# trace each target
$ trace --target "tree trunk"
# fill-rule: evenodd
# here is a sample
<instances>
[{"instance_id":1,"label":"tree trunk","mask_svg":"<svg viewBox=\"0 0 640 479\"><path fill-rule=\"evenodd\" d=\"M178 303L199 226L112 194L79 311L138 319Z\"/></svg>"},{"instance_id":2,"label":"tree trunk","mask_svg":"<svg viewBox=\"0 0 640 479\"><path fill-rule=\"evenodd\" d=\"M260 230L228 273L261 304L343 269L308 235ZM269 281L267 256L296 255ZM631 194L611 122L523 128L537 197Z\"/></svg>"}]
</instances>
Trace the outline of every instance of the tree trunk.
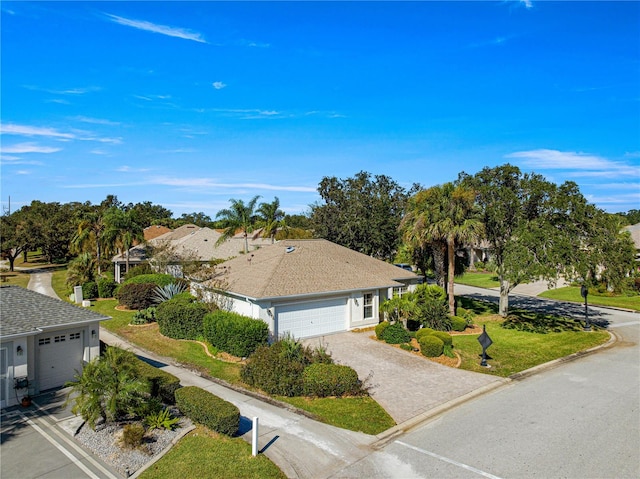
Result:
<instances>
[{"instance_id":1,"label":"tree trunk","mask_svg":"<svg viewBox=\"0 0 640 479\"><path fill-rule=\"evenodd\" d=\"M500 278L500 289L499 310L499 314L504 317L506 317L508 313L508 305L509 297L510 285L509 281L501 277Z\"/></svg>"},{"instance_id":2,"label":"tree trunk","mask_svg":"<svg viewBox=\"0 0 640 479\"><path fill-rule=\"evenodd\" d=\"M436 284L444 289L446 288L446 281L444 275L444 270L446 251L446 244L435 243L433 246L434 266L434 269Z\"/></svg>"},{"instance_id":3,"label":"tree trunk","mask_svg":"<svg viewBox=\"0 0 640 479\"><path fill-rule=\"evenodd\" d=\"M455 242L453 237L449 237L447 240L448 266L448 284L447 291L448 297L449 313L451 316L455 316L455 305L454 286L455 264L455 251L454 244Z\"/></svg>"}]
</instances>

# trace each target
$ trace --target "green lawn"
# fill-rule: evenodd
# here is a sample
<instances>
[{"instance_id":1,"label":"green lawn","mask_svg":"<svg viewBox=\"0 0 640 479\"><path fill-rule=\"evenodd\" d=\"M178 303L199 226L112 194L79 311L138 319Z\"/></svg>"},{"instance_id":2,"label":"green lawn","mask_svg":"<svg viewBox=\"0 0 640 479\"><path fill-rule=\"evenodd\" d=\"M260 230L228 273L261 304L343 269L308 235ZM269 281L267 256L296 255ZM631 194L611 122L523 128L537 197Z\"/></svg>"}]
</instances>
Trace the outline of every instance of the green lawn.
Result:
<instances>
[{"instance_id":1,"label":"green lawn","mask_svg":"<svg viewBox=\"0 0 640 479\"><path fill-rule=\"evenodd\" d=\"M611 296L595 294L589 294L587 297L588 304L596 306L602 306L615 307L633 310L640 311L640 295L630 296L619 295L615 296ZM541 297L558 300L575 302L584 304L584 300L580 293L580 287L576 286L570 286L547 291L539 295Z\"/></svg>"},{"instance_id":2,"label":"green lawn","mask_svg":"<svg viewBox=\"0 0 640 479\"><path fill-rule=\"evenodd\" d=\"M501 328L502 317L497 316L476 317L475 324L481 326L486 325L486 331L494 343L487 349L487 354L493 358L487 361L491 368L480 367L480 356L482 349L477 339L479 335L456 335L453 339L454 349L462 358L461 368L472 371L491 374L504 377L526 370L530 368L608 342L610 335L605 331L596 329L591 332L575 331L541 334Z\"/></svg>"},{"instance_id":3,"label":"green lawn","mask_svg":"<svg viewBox=\"0 0 640 479\"><path fill-rule=\"evenodd\" d=\"M29 281L29 274L18 271L11 272L7 271L0 273L0 285L16 285L25 288L27 288Z\"/></svg>"},{"instance_id":4,"label":"green lawn","mask_svg":"<svg viewBox=\"0 0 640 479\"><path fill-rule=\"evenodd\" d=\"M467 272L462 275L455 278L455 282L461 284L477 287L485 288L489 289L492 288L499 287L498 277L494 273L486 272Z\"/></svg>"},{"instance_id":5,"label":"green lawn","mask_svg":"<svg viewBox=\"0 0 640 479\"><path fill-rule=\"evenodd\" d=\"M249 478L272 479L287 479L281 470L264 455L259 454L254 458L251 453L251 445L240 438L230 438L211 431L199 425L195 430L189 433L176 444L168 453L142 473L139 477L145 479L189 478L210 479L245 479Z\"/></svg>"},{"instance_id":6,"label":"green lawn","mask_svg":"<svg viewBox=\"0 0 640 479\"><path fill-rule=\"evenodd\" d=\"M280 400L312 413L319 417L325 418L325 422L335 426L368 434L375 435L392 427L396 424L392 417L374 400L369 396L353 398L316 398L312 399L303 397L276 397ZM363 421L363 416L368 419Z\"/></svg>"}]
</instances>

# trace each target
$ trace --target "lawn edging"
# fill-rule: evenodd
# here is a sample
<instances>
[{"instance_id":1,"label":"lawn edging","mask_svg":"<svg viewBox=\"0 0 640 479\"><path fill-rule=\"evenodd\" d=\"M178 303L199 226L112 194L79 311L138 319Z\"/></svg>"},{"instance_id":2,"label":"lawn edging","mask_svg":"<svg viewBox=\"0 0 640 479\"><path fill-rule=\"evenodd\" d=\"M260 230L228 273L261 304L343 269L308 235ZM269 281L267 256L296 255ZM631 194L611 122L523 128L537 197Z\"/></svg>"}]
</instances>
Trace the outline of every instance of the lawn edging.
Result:
<instances>
[{"instance_id":1,"label":"lawn edging","mask_svg":"<svg viewBox=\"0 0 640 479\"><path fill-rule=\"evenodd\" d=\"M188 427L174 438L169 445L158 454L150 461L140 468L133 474L129 478L134 479L138 477L145 471L158 461L172 449L182 438L195 429L196 429L196 425L192 425Z\"/></svg>"}]
</instances>

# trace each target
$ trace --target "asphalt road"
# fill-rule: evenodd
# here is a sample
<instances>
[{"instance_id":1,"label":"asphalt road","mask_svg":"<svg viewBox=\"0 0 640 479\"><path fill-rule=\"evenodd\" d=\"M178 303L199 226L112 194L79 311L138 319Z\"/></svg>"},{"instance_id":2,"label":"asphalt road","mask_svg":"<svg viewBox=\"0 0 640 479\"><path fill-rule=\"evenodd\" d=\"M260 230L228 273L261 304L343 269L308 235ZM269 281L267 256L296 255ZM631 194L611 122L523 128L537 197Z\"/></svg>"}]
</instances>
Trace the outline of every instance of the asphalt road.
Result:
<instances>
[{"instance_id":1,"label":"asphalt road","mask_svg":"<svg viewBox=\"0 0 640 479\"><path fill-rule=\"evenodd\" d=\"M372 454L332 477L411 478L577 478L640 478L640 314L614 310L589 307L589 313L597 321L608 326L619 339L614 346L530 376L462 405L400 437L396 437ZM573 306L544 301L529 297L512 297L511 306L525 305L584 316L584 306ZM472 288L456 287L456 293L482 296L489 300L493 293Z\"/></svg>"}]
</instances>

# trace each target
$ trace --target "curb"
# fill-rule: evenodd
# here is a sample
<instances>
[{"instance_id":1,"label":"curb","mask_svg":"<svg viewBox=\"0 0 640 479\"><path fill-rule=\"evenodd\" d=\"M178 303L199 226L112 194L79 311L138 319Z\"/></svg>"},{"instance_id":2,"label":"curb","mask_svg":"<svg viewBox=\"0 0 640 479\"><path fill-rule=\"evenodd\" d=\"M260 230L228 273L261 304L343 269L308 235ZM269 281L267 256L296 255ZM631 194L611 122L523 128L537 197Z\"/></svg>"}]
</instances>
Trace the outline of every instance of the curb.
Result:
<instances>
[{"instance_id":1,"label":"curb","mask_svg":"<svg viewBox=\"0 0 640 479\"><path fill-rule=\"evenodd\" d=\"M496 381L469 392L459 397L446 402L414 417L375 436L378 440L371 444L371 448L379 449L385 445L397 436L404 434L415 428L448 411L466 402L513 383L510 378L496 378Z\"/></svg>"},{"instance_id":2,"label":"curb","mask_svg":"<svg viewBox=\"0 0 640 479\"><path fill-rule=\"evenodd\" d=\"M140 468L133 474L128 477L132 478L136 478L159 460L172 449L175 444L185 436L196 428L195 424L188 427L174 438L169 445L158 454L149 462Z\"/></svg>"}]
</instances>

